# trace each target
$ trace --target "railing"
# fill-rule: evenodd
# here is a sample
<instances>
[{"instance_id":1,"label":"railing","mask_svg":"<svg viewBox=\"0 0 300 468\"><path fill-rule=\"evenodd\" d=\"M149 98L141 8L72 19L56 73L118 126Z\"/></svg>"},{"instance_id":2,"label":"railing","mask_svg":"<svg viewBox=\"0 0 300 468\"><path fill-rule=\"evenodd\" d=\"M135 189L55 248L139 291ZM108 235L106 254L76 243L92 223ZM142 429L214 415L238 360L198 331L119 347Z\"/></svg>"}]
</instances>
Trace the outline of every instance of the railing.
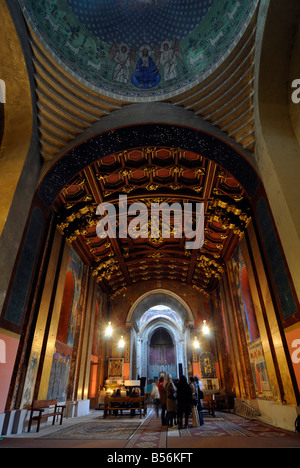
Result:
<instances>
[{"instance_id":1,"label":"railing","mask_svg":"<svg viewBox=\"0 0 300 468\"><path fill-rule=\"evenodd\" d=\"M234 412L239 415L245 418L252 420L259 416L260 416L260 412L256 409L247 404L243 401L237 398L235 398L234 403Z\"/></svg>"}]
</instances>

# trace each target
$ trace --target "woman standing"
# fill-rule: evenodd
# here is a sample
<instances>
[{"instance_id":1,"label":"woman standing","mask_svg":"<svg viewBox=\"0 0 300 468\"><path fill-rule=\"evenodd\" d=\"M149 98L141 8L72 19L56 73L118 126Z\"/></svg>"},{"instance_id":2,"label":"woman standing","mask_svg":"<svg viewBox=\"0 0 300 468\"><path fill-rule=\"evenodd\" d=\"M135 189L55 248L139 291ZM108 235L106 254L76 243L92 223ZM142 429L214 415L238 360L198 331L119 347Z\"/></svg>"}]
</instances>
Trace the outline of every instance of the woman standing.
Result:
<instances>
[{"instance_id":1,"label":"woman standing","mask_svg":"<svg viewBox=\"0 0 300 468\"><path fill-rule=\"evenodd\" d=\"M174 417L175 419L177 407L176 396L176 388L172 380L172 378L170 374L168 374L166 378L166 384L165 389L166 387L167 405L167 424L169 427L173 427Z\"/></svg>"},{"instance_id":2,"label":"woman standing","mask_svg":"<svg viewBox=\"0 0 300 468\"><path fill-rule=\"evenodd\" d=\"M166 425L166 392L164 382L164 378L162 375L159 380L158 388L160 396L161 412L162 427Z\"/></svg>"},{"instance_id":3,"label":"woman standing","mask_svg":"<svg viewBox=\"0 0 300 468\"><path fill-rule=\"evenodd\" d=\"M198 427L200 424L199 419L199 415L197 407L198 403L198 395L197 388L195 384L195 380L194 377L190 377L190 385L192 392L192 417L193 427Z\"/></svg>"},{"instance_id":4,"label":"woman standing","mask_svg":"<svg viewBox=\"0 0 300 468\"><path fill-rule=\"evenodd\" d=\"M160 396L157 384L155 381L152 385L152 389L151 396L155 406L156 416L159 417L159 404Z\"/></svg>"}]
</instances>

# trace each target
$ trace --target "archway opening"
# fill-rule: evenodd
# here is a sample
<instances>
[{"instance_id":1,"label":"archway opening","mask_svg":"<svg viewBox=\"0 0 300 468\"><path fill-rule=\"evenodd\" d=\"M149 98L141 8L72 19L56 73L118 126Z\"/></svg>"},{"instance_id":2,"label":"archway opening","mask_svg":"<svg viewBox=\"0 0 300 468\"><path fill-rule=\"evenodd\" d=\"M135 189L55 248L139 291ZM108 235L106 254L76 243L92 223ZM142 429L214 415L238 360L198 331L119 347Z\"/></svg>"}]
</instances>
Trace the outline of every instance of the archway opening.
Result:
<instances>
[{"instance_id":1,"label":"archway opening","mask_svg":"<svg viewBox=\"0 0 300 468\"><path fill-rule=\"evenodd\" d=\"M175 344L170 333L166 327L160 327L155 330L150 340L149 348L148 369L148 380L152 381L156 381L162 376L167 376L165 375L170 374L175 377L177 373L176 364L176 353Z\"/></svg>"},{"instance_id":2,"label":"archway opening","mask_svg":"<svg viewBox=\"0 0 300 468\"><path fill-rule=\"evenodd\" d=\"M171 307L174 303L174 298L165 293L163 303L157 302L152 305L154 300L162 296L162 294L157 295L153 293L151 302L147 298L137 305L132 317L134 321L135 325L132 329L133 336L132 343L137 343L137 362L136 371L138 376L147 378L147 390L151 392L152 384L161 377L171 373L173 379L177 379L182 372L188 374L188 361L190 337L190 330L187 326L187 321L182 308ZM133 379L137 376L132 374ZM168 306L168 297L170 298Z\"/></svg>"}]
</instances>

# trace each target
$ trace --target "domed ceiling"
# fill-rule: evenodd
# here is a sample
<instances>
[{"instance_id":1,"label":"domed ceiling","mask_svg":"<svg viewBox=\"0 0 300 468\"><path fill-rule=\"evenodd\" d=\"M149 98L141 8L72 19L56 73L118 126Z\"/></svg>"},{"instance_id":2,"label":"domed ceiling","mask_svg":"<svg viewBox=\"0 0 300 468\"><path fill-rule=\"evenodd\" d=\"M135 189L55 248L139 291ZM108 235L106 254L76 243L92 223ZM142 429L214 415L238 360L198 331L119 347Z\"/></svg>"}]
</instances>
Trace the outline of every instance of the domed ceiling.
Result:
<instances>
[{"instance_id":1,"label":"domed ceiling","mask_svg":"<svg viewBox=\"0 0 300 468\"><path fill-rule=\"evenodd\" d=\"M191 88L209 75L232 49L238 36L250 20L253 12L251 0L100 0L19 0L25 17L41 42L60 61L62 66L80 79L91 84L102 93L125 100L134 98L138 100L161 99L177 94Z\"/></svg>"}]
</instances>

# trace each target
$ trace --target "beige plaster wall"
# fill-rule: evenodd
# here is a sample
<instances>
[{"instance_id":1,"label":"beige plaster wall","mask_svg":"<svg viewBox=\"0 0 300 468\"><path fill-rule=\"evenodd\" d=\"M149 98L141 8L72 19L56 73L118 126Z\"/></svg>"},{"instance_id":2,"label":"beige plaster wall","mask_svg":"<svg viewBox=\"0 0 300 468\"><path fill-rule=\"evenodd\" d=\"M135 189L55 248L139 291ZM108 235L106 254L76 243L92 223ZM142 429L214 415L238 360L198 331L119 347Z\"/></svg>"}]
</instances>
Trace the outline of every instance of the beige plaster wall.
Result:
<instances>
[{"instance_id":1,"label":"beige plaster wall","mask_svg":"<svg viewBox=\"0 0 300 468\"><path fill-rule=\"evenodd\" d=\"M0 237L8 215L8 214L30 145L32 133L33 117L30 87L27 70L23 54L15 28L9 12L4 1L0 2L1 29L0 30L0 61L1 65L0 78L5 81L6 89L6 102L4 106L5 123L3 139L0 150L0 186L1 190L0 205Z\"/></svg>"},{"instance_id":2,"label":"beige plaster wall","mask_svg":"<svg viewBox=\"0 0 300 468\"><path fill-rule=\"evenodd\" d=\"M298 28L300 15L300 5L298 0L289 0L289 2L280 2L271 0L262 0L258 23L256 46L255 112L256 149L255 156L269 201L284 251L299 299L300 299L300 236L300 187L299 183L300 165L299 124L299 110L293 109L293 117L291 121L291 86L290 77L291 63L295 70L300 67L294 56L291 62L292 52L297 53L299 46L299 33L297 38L295 32Z\"/></svg>"}]
</instances>

